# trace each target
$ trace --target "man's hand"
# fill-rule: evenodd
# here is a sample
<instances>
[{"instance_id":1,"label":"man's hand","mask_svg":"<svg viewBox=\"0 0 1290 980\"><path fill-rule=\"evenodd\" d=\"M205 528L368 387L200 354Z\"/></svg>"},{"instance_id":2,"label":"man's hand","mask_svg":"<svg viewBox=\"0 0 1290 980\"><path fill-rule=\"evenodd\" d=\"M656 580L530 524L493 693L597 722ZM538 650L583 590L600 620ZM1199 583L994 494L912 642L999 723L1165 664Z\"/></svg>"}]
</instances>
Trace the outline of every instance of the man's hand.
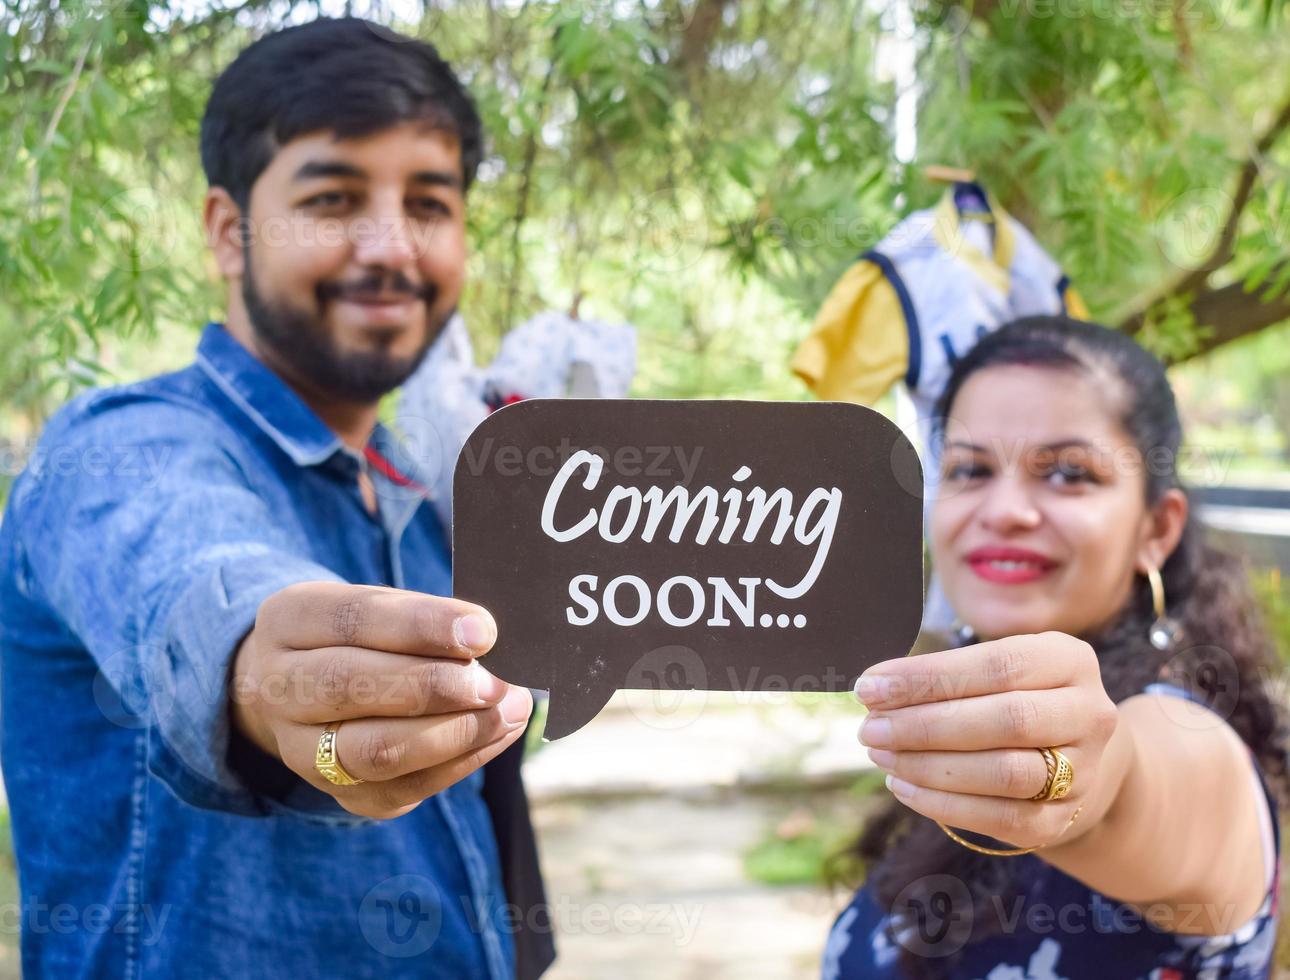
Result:
<instances>
[{"instance_id":1,"label":"man's hand","mask_svg":"<svg viewBox=\"0 0 1290 980\"><path fill-rule=\"evenodd\" d=\"M867 670L857 682L857 695L871 710L859 733L874 762L892 775L891 788L905 805L934 820L1023 847L1049 843L1063 833L1073 813L1097 788L1103 754L1117 725L1118 711L1103 688L1097 656L1087 643L1062 633L1016 636L959 649L886 661ZM1060 748L1076 772L1070 793L1060 800L1031 801L1046 783L1046 765L1038 747Z\"/></svg>"},{"instance_id":2,"label":"man's hand","mask_svg":"<svg viewBox=\"0 0 1290 980\"><path fill-rule=\"evenodd\" d=\"M492 617L480 607L453 599L381 587L316 582L293 585L269 597L260 607L255 625L237 650L231 676L234 722L248 738L311 784L333 795L350 813L382 819L400 816L497 756L522 734L533 706L529 691L496 678L473 659L490 649L497 635ZM315 751L326 724L344 720L336 736L336 755L347 772L363 784L334 786L314 769Z\"/></svg>"}]
</instances>

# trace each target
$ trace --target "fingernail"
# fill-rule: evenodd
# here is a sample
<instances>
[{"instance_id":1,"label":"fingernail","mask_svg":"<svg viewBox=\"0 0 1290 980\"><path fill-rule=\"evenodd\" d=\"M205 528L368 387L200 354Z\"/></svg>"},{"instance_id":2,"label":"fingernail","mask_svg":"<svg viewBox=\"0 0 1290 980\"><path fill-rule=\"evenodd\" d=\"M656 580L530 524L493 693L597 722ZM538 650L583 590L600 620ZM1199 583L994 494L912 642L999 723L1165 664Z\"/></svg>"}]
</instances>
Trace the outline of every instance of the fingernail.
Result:
<instances>
[{"instance_id":1,"label":"fingernail","mask_svg":"<svg viewBox=\"0 0 1290 980\"><path fill-rule=\"evenodd\" d=\"M884 769L891 769L894 762L894 753L888 750L873 748L868 749L868 755L871 761L877 766Z\"/></svg>"},{"instance_id":2,"label":"fingernail","mask_svg":"<svg viewBox=\"0 0 1290 980\"><path fill-rule=\"evenodd\" d=\"M514 728L523 723L529 718L531 707L531 697L525 688L518 686L512 686L499 706L503 719L510 728Z\"/></svg>"},{"instance_id":3,"label":"fingernail","mask_svg":"<svg viewBox=\"0 0 1290 980\"><path fill-rule=\"evenodd\" d=\"M888 789L895 795L899 797L907 797L913 794L914 789L913 785L888 773L885 781Z\"/></svg>"},{"instance_id":4,"label":"fingernail","mask_svg":"<svg viewBox=\"0 0 1290 980\"><path fill-rule=\"evenodd\" d=\"M862 675L857 681L855 687L855 695L860 702L868 703L886 700L890 695L891 683L889 678L878 675Z\"/></svg>"},{"instance_id":5,"label":"fingernail","mask_svg":"<svg viewBox=\"0 0 1290 980\"><path fill-rule=\"evenodd\" d=\"M488 671L476 662L474 666L475 674L475 689L477 699L488 703L495 703L501 698L507 687L506 683Z\"/></svg>"},{"instance_id":6,"label":"fingernail","mask_svg":"<svg viewBox=\"0 0 1290 980\"><path fill-rule=\"evenodd\" d=\"M495 628L490 617L472 613L458 618L454 624L454 635L459 646L481 652L485 652L492 647L496 637Z\"/></svg>"},{"instance_id":7,"label":"fingernail","mask_svg":"<svg viewBox=\"0 0 1290 980\"><path fill-rule=\"evenodd\" d=\"M874 747L882 747L889 744L892 736L891 723L887 718L876 718L871 716L862 724L859 734L861 742L867 746Z\"/></svg>"}]
</instances>

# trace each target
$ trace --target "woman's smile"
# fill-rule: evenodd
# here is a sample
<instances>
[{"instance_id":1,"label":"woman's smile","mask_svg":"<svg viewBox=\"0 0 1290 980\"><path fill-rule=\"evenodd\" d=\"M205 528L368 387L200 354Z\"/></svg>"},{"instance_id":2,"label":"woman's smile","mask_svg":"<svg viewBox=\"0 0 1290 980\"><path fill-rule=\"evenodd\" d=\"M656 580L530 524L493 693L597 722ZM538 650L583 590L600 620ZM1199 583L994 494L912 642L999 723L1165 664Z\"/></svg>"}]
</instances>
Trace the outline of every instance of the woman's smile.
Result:
<instances>
[{"instance_id":1,"label":"woman's smile","mask_svg":"<svg viewBox=\"0 0 1290 980\"><path fill-rule=\"evenodd\" d=\"M1014 547L979 547L968 553L965 560L971 570L980 578L993 583L1008 585L1027 583L1043 578L1056 568L1058 563L1037 552Z\"/></svg>"}]
</instances>

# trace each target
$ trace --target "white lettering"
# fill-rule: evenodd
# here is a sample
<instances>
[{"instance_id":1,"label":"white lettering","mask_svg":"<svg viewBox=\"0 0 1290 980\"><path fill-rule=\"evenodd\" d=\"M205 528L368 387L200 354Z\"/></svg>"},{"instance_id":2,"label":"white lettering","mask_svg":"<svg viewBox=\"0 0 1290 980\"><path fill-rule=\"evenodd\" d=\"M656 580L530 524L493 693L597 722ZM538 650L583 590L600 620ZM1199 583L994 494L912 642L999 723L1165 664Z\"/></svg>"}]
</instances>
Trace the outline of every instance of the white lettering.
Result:
<instances>
[{"instance_id":1,"label":"white lettering","mask_svg":"<svg viewBox=\"0 0 1290 980\"><path fill-rule=\"evenodd\" d=\"M584 489L590 490L596 486L603 467L603 459L584 450L573 454L560 469L553 481L545 499L541 516L542 531L558 542L566 542L576 539L596 524L595 510L591 510L571 530L559 531L554 528L554 516L557 503L574 470L585 463L588 467L588 474L583 483Z\"/></svg>"},{"instance_id":2,"label":"white lettering","mask_svg":"<svg viewBox=\"0 0 1290 980\"><path fill-rule=\"evenodd\" d=\"M705 605L705 597L701 584L693 578L686 576L676 576L664 582L658 591L658 608L660 616L667 625L678 627L690 626L702 616ZM690 615L684 619L673 612L671 605L671 590L678 584L683 585L690 590L692 597L692 607Z\"/></svg>"},{"instance_id":3,"label":"white lettering","mask_svg":"<svg viewBox=\"0 0 1290 980\"><path fill-rule=\"evenodd\" d=\"M584 587L593 592L597 588L598 576L587 574L581 574L574 577L569 584L569 590L570 598L586 612L582 615L576 614L572 606L566 608L567 621L572 625L583 626L591 624L598 617L598 607L594 599L585 591Z\"/></svg>"},{"instance_id":4,"label":"white lettering","mask_svg":"<svg viewBox=\"0 0 1290 980\"><path fill-rule=\"evenodd\" d=\"M623 575L611 580L606 587L604 595L603 605L607 618L617 626L635 626L645 619L651 608L651 597L649 588L641 578L631 575ZM637 591L639 602L637 613L631 618L623 616L618 608L616 597L619 587L627 583Z\"/></svg>"}]
</instances>

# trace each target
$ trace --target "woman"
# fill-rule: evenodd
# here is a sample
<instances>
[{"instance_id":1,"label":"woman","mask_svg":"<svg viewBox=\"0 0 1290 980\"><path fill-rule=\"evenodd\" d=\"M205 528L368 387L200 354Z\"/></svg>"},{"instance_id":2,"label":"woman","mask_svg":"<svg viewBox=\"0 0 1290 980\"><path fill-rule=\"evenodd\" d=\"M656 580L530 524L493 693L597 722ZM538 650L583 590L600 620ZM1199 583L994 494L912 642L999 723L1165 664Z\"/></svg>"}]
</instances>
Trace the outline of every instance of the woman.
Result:
<instances>
[{"instance_id":1,"label":"woman","mask_svg":"<svg viewBox=\"0 0 1290 980\"><path fill-rule=\"evenodd\" d=\"M943 481L931 519L932 555L962 628L963 648L877 664L860 677L856 693L871 709L859 734L896 798L868 824L856 848L867 869L866 882L833 927L824 961L824 977L1099 978L1266 977L1271 963L1277 916L1278 806L1288 798L1285 713L1266 683L1275 661L1238 562L1206 545L1175 470L1181 435L1176 405L1162 365L1129 338L1108 329L1058 316L1015 321L987 337L957 364L936 412Z\"/></svg>"}]
</instances>

